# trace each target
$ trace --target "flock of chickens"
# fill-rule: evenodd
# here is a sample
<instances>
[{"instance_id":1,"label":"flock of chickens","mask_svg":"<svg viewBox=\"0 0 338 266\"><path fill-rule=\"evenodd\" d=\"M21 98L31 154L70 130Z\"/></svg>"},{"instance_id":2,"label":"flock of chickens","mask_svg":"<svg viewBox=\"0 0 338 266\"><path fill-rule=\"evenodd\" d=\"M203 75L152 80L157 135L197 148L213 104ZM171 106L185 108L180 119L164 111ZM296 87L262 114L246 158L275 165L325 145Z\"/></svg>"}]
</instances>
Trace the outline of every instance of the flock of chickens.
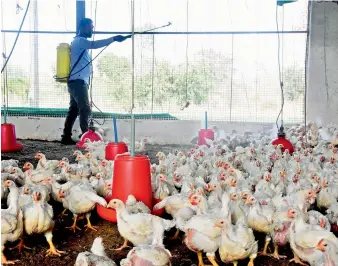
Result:
<instances>
[{"instance_id":1,"label":"flock of chickens","mask_svg":"<svg viewBox=\"0 0 338 266\"><path fill-rule=\"evenodd\" d=\"M307 126L295 126L288 129L287 136L294 145L295 151L292 155L280 145L272 146L270 137L264 134L254 135L248 132L241 136L234 133L224 137L215 126L215 141L208 141L209 146L192 147L187 152L176 150L168 154L157 152L159 164L151 164L151 179L154 198L162 200L152 208L156 210L163 209L173 217L169 220L153 215L147 206L130 195L125 203L117 198L106 202L105 198L111 195L114 162L105 160L105 143L87 141L86 153L75 150L76 164L70 164L67 158L48 160L42 152L35 155L39 161L35 168L30 162L24 163L24 173L13 159L1 161L2 173L1 201L7 203L7 209L1 209L1 230L2 264L13 264L17 261L9 261L3 253L6 243L19 240L18 249L30 249L24 245L24 237L34 234L44 234L49 246L45 254L61 256L64 252L57 249L53 243L54 216L52 206L48 203L51 199L63 205L64 210L60 215L66 215L67 210L73 214L73 224L68 228L74 232L79 229L76 222L84 217L87 221L86 229L97 230L90 222L91 212L97 204L116 210L118 231L125 241L118 251L128 247L129 241L134 247L120 263L121 266L171 266L171 253L163 244L164 232L176 227L176 232L172 239L179 238L182 231L184 244L198 256L198 266L204 266L203 257L204 253L212 265L219 265L218 253L222 262L237 265L238 261L249 258L248 266L253 266L256 256L271 256L277 259L284 258L278 251L279 247L290 245L294 255L293 262L305 265L338 265L338 240L332 231L338 230L338 127L330 124L326 129L326 134L330 134L331 140L325 138L316 124L312 123ZM75 266L98 265L117 265L106 255L101 236L94 240L91 250L78 254ZM258 251L258 243L253 232L266 234L263 250ZM140 148L144 151L147 140L140 141ZM270 243L274 249L273 254L267 253Z\"/></svg>"}]
</instances>

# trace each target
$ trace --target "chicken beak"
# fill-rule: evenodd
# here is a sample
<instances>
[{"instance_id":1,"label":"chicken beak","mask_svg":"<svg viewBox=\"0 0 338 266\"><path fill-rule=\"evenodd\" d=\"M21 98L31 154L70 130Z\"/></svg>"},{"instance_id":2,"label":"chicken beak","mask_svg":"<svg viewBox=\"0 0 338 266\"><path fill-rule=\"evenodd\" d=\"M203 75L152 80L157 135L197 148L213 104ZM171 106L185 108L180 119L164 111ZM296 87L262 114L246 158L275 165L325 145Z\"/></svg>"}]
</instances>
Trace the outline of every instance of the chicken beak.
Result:
<instances>
[{"instance_id":1,"label":"chicken beak","mask_svg":"<svg viewBox=\"0 0 338 266\"><path fill-rule=\"evenodd\" d=\"M246 198L245 205L251 205L252 203L252 201L249 197L247 200Z\"/></svg>"},{"instance_id":2,"label":"chicken beak","mask_svg":"<svg viewBox=\"0 0 338 266\"><path fill-rule=\"evenodd\" d=\"M39 201L41 196L39 192L34 192L33 196L33 200L35 201Z\"/></svg>"},{"instance_id":3,"label":"chicken beak","mask_svg":"<svg viewBox=\"0 0 338 266\"><path fill-rule=\"evenodd\" d=\"M29 167L26 163L23 167L24 170L28 170L29 168Z\"/></svg>"},{"instance_id":4,"label":"chicken beak","mask_svg":"<svg viewBox=\"0 0 338 266\"><path fill-rule=\"evenodd\" d=\"M27 195L29 194L29 189L25 187L23 190L23 193Z\"/></svg>"},{"instance_id":5,"label":"chicken beak","mask_svg":"<svg viewBox=\"0 0 338 266\"><path fill-rule=\"evenodd\" d=\"M220 221L216 221L216 224L215 222L214 227L222 228L220 227L222 227L222 223Z\"/></svg>"},{"instance_id":6,"label":"chicken beak","mask_svg":"<svg viewBox=\"0 0 338 266\"><path fill-rule=\"evenodd\" d=\"M320 221L320 227L324 228L325 226L325 221L323 217Z\"/></svg>"}]
</instances>

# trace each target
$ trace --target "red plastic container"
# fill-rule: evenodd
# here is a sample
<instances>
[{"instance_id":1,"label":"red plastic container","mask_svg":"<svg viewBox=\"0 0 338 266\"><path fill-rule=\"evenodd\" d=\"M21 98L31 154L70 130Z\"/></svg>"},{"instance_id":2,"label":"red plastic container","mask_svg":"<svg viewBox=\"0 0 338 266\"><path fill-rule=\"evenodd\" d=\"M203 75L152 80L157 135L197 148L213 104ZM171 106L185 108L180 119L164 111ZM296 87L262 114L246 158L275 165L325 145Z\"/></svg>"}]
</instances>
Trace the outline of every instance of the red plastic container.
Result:
<instances>
[{"instance_id":1,"label":"red plastic container","mask_svg":"<svg viewBox=\"0 0 338 266\"><path fill-rule=\"evenodd\" d=\"M202 129L199 131L198 140L198 145L207 145L205 141L205 137L207 139L214 140L214 131L210 129Z\"/></svg>"},{"instance_id":2,"label":"red plastic container","mask_svg":"<svg viewBox=\"0 0 338 266\"><path fill-rule=\"evenodd\" d=\"M103 138L101 134L93 130L88 130L87 132L82 135L81 139L76 145L77 147L81 149L85 149L86 148L84 144L85 144L85 139L89 138L88 139L92 142L97 141L103 141Z\"/></svg>"},{"instance_id":3,"label":"red plastic container","mask_svg":"<svg viewBox=\"0 0 338 266\"><path fill-rule=\"evenodd\" d=\"M15 125L10 123L5 123L7 124L1 124L1 152L5 153L19 151L23 149L23 145L22 144L17 142L15 129Z\"/></svg>"},{"instance_id":4,"label":"red plastic container","mask_svg":"<svg viewBox=\"0 0 338 266\"><path fill-rule=\"evenodd\" d=\"M290 154L292 155L294 151L294 149L292 143L284 137L280 136L278 138L273 141L272 142L273 145L277 145L282 144L283 146L284 147L280 150L283 152L287 149L288 149Z\"/></svg>"},{"instance_id":5,"label":"red plastic container","mask_svg":"<svg viewBox=\"0 0 338 266\"><path fill-rule=\"evenodd\" d=\"M121 154L128 152L128 148L126 144L123 142L116 143L112 142L110 143L108 143L105 148L105 159L108 160L114 160L116 156L116 155Z\"/></svg>"},{"instance_id":6,"label":"red plastic container","mask_svg":"<svg viewBox=\"0 0 338 266\"><path fill-rule=\"evenodd\" d=\"M150 169L150 161L148 157L141 155L137 155L133 157L129 155L121 155L116 158L114 164L114 174L113 185L112 198L116 198L121 200L125 202L130 194L134 195L137 200L142 202L146 205L152 210L153 205L152 198L152 191ZM99 215L104 219L108 220L112 222L117 222L116 214L115 210L111 209L107 209L101 206L97 206L97 210Z\"/></svg>"}]
</instances>

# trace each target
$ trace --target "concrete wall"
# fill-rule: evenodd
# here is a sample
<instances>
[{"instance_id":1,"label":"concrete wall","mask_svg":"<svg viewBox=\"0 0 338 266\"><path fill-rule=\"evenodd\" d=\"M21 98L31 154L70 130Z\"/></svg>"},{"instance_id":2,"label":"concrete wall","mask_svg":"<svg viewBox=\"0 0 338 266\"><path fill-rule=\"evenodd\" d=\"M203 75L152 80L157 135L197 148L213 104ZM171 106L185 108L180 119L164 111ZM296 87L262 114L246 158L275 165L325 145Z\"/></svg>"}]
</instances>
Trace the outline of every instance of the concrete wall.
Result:
<instances>
[{"instance_id":1,"label":"concrete wall","mask_svg":"<svg viewBox=\"0 0 338 266\"><path fill-rule=\"evenodd\" d=\"M163 144L189 144L193 138L197 137L199 129L204 125L199 121L170 121L136 120L136 140L139 140L145 136L150 137L154 143ZM62 134L64 118L47 118L25 117L8 117L8 123L12 123L15 125L16 129L17 138L24 139L39 139L52 141L59 140ZM236 123L216 122L214 123L210 122L210 126L214 124L228 133L235 129L238 133L242 133L246 131L257 132L261 132L269 130L276 125L270 124ZM118 120L117 123L119 137L121 142L123 137L130 139L130 120ZM104 139L110 141L114 139L113 125L113 121L109 120L100 128L104 129L105 133ZM76 138L80 133L78 120L74 126L73 134ZM98 121L102 124L102 119Z\"/></svg>"},{"instance_id":2,"label":"concrete wall","mask_svg":"<svg viewBox=\"0 0 338 266\"><path fill-rule=\"evenodd\" d=\"M307 76L308 80L307 101L307 119L313 121L325 124L332 123L338 124L338 4L333 2L325 1L321 3L310 1L309 25L310 29L308 64L308 69Z\"/></svg>"}]
</instances>

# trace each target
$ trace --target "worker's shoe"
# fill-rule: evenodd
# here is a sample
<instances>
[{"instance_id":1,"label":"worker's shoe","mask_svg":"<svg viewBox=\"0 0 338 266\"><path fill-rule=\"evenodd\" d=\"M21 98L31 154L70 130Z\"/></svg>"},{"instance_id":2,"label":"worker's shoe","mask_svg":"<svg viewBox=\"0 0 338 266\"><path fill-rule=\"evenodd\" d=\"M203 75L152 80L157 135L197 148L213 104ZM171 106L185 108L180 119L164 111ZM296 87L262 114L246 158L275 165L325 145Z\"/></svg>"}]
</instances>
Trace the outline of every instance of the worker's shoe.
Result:
<instances>
[{"instance_id":1,"label":"worker's shoe","mask_svg":"<svg viewBox=\"0 0 338 266\"><path fill-rule=\"evenodd\" d=\"M61 144L66 145L74 145L77 143L70 137L62 136L61 143Z\"/></svg>"}]
</instances>

